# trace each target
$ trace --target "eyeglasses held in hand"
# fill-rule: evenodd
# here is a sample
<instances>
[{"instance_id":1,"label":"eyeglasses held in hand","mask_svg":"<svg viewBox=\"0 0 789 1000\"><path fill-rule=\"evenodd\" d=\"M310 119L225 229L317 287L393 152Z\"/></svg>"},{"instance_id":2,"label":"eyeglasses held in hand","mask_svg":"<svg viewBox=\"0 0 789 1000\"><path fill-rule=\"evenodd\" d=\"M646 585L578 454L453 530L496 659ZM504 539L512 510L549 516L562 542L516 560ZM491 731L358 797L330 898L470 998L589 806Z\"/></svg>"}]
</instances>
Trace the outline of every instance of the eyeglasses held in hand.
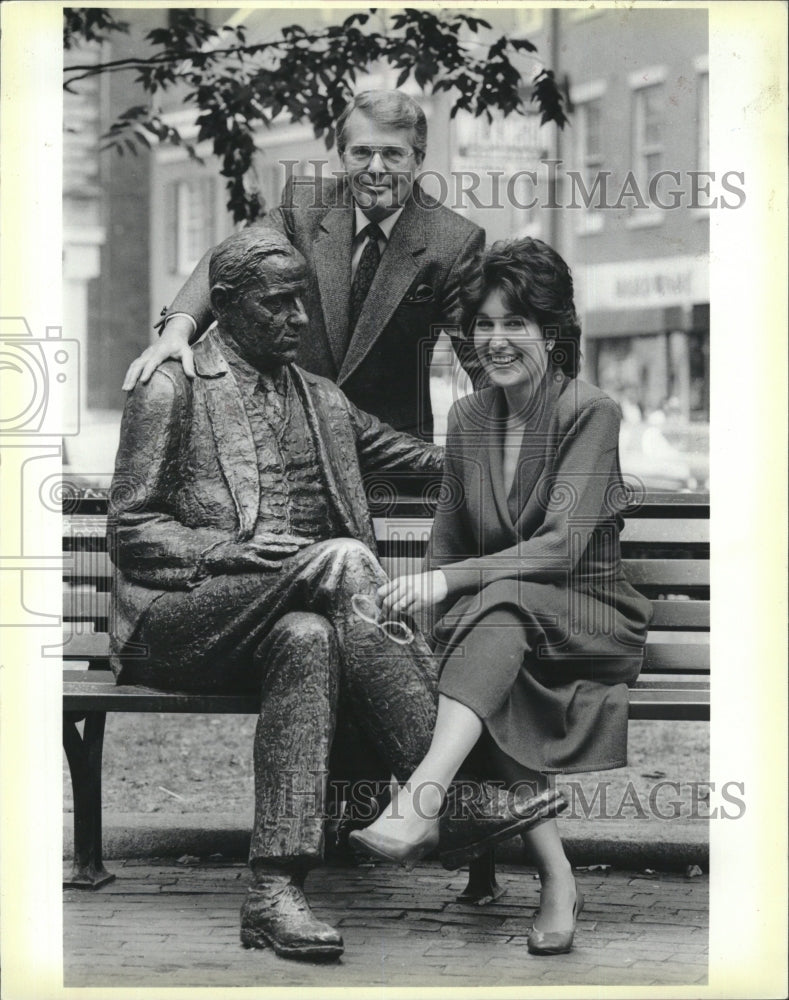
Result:
<instances>
[{"instance_id":1,"label":"eyeglasses held in hand","mask_svg":"<svg viewBox=\"0 0 789 1000\"><path fill-rule=\"evenodd\" d=\"M346 148L345 155L352 166L367 166L371 161L375 153L380 153L384 165L389 169L402 169L407 165L412 151L404 147L392 145L364 145L356 144Z\"/></svg>"},{"instance_id":2,"label":"eyeglasses held in hand","mask_svg":"<svg viewBox=\"0 0 789 1000\"><path fill-rule=\"evenodd\" d=\"M370 595L354 594L351 599L351 605L354 612L361 620L374 625L396 644L405 645L411 643L414 638L414 633L404 622L395 620L380 621L381 610Z\"/></svg>"}]
</instances>

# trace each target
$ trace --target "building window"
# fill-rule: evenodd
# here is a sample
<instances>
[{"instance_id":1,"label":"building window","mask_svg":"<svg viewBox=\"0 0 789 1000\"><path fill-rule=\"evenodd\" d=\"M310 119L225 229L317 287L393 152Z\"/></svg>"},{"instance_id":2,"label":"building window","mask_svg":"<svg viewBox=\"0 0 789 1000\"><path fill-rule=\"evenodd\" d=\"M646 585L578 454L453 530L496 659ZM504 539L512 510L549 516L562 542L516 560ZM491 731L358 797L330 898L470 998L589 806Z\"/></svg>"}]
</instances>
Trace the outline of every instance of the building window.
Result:
<instances>
[{"instance_id":1,"label":"building window","mask_svg":"<svg viewBox=\"0 0 789 1000\"><path fill-rule=\"evenodd\" d=\"M270 211L279 204L281 192L286 180L283 168L278 163L265 159L262 154L256 153L253 158L252 168L245 177L245 183L248 195L253 193L257 195L262 210ZM293 174L302 175L306 173L302 162L293 167Z\"/></svg>"},{"instance_id":2,"label":"building window","mask_svg":"<svg viewBox=\"0 0 789 1000\"><path fill-rule=\"evenodd\" d=\"M544 24L546 11L542 8L526 7L522 7L513 12L517 27L513 33L515 37L523 37L527 36L529 32L537 32L542 30Z\"/></svg>"},{"instance_id":3,"label":"building window","mask_svg":"<svg viewBox=\"0 0 789 1000\"><path fill-rule=\"evenodd\" d=\"M664 220L664 213L653 205L649 196L650 180L664 167L665 111L665 67L658 67L641 71L630 76L630 84L632 91L632 183L628 188L627 205L629 209L628 227L660 225Z\"/></svg>"},{"instance_id":4,"label":"building window","mask_svg":"<svg viewBox=\"0 0 789 1000\"><path fill-rule=\"evenodd\" d=\"M215 243L215 179L211 177L174 181L167 187L168 219L167 231L168 241L168 262L170 273L189 275L205 252Z\"/></svg>"},{"instance_id":5,"label":"building window","mask_svg":"<svg viewBox=\"0 0 789 1000\"><path fill-rule=\"evenodd\" d=\"M661 169L663 152L664 110L663 104L664 98L662 83L642 87L634 92L634 113L633 117L634 135L634 163L636 178L643 193L648 190L649 178L653 176Z\"/></svg>"},{"instance_id":6,"label":"building window","mask_svg":"<svg viewBox=\"0 0 789 1000\"><path fill-rule=\"evenodd\" d=\"M576 153L577 175L572 178L572 204L585 208L576 230L580 235L602 231L604 215L601 209L605 204L607 195L605 186L600 186L606 179L600 177L604 162L602 130L603 116L603 101L601 96L585 101L576 103Z\"/></svg>"}]
</instances>

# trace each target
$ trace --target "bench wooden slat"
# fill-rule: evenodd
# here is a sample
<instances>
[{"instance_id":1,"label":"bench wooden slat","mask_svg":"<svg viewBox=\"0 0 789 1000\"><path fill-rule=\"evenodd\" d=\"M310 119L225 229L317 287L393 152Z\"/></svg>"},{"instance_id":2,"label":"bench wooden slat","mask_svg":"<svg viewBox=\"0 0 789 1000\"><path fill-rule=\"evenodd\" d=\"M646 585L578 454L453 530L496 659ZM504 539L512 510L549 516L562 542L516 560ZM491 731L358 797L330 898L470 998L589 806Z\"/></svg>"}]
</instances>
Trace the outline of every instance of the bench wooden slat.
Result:
<instances>
[{"instance_id":1,"label":"bench wooden slat","mask_svg":"<svg viewBox=\"0 0 789 1000\"><path fill-rule=\"evenodd\" d=\"M629 693L630 708L629 715L633 720L662 720L669 718L684 721L708 721L710 709L710 689L690 688L679 686L674 689L660 690L632 688Z\"/></svg>"},{"instance_id":2,"label":"bench wooden slat","mask_svg":"<svg viewBox=\"0 0 789 1000\"><path fill-rule=\"evenodd\" d=\"M685 674L689 672L696 673L710 672L710 658L708 645L694 644L666 644L648 643L645 648L644 665L643 669L652 672Z\"/></svg>"},{"instance_id":3,"label":"bench wooden slat","mask_svg":"<svg viewBox=\"0 0 789 1000\"><path fill-rule=\"evenodd\" d=\"M648 673L642 673L639 677L635 687L630 690L649 691L709 691L709 676L705 674L689 674L679 677Z\"/></svg>"},{"instance_id":4,"label":"bench wooden slat","mask_svg":"<svg viewBox=\"0 0 789 1000\"><path fill-rule=\"evenodd\" d=\"M65 670L63 677L63 711L168 712L172 713L253 714L259 710L259 700L255 694L186 694L178 692L164 692L142 687L116 684L111 671L85 671ZM705 719L709 708L709 689L697 680L685 682L659 682L642 680L628 692L632 717L642 719L663 717L652 713L669 710L684 713L675 717Z\"/></svg>"},{"instance_id":5,"label":"bench wooden slat","mask_svg":"<svg viewBox=\"0 0 789 1000\"><path fill-rule=\"evenodd\" d=\"M619 537L623 544L634 543L656 543L678 547L690 543L696 545L709 543L709 521L702 519L681 520L662 518L643 518L635 516L626 520Z\"/></svg>"},{"instance_id":6,"label":"bench wooden slat","mask_svg":"<svg viewBox=\"0 0 789 1000\"><path fill-rule=\"evenodd\" d=\"M371 512L374 516L403 517L432 517L440 494L440 481L436 479L421 491L404 481L403 486L383 493L373 490L367 495ZM709 520L709 493L683 494L668 492L649 492L639 502L635 502L622 513L627 518L667 518L681 520L697 519Z\"/></svg>"},{"instance_id":7,"label":"bench wooden slat","mask_svg":"<svg viewBox=\"0 0 789 1000\"><path fill-rule=\"evenodd\" d=\"M108 669L96 670L65 668L62 674L64 685L64 690L73 693L81 691L100 691L108 685L118 690L140 692L147 692L158 695L163 693L155 689L136 686L116 686L113 673ZM708 678L702 674L695 675L689 674L681 682L644 671L639 678L637 684L640 689L675 690L682 688L706 690L709 684ZM206 695L206 697L215 697L219 699L234 696L226 695ZM253 698L254 696L241 695L245 698Z\"/></svg>"},{"instance_id":8,"label":"bench wooden slat","mask_svg":"<svg viewBox=\"0 0 789 1000\"><path fill-rule=\"evenodd\" d=\"M670 518L645 518L636 515L626 520L621 535L622 544L656 544L676 546L687 544L701 545L709 543L709 522L702 519L679 520ZM105 550L106 515L72 516L64 519L65 551ZM375 517L373 521L377 539L404 537L404 531L416 538L427 538L430 533L432 521L429 517L401 517Z\"/></svg>"},{"instance_id":9,"label":"bench wooden slat","mask_svg":"<svg viewBox=\"0 0 789 1000\"><path fill-rule=\"evenodd\" d=\"M710 626L710 602L698 600L652 600L653 617L650 627L651 631L675 630L673 629L708 631Z\"/></svg>"},{"instance_id":10,"label":"bench wooden slat","mask_svg":"<svg viewBox=\"0 0 789 1000\"><path fill-rule=\"evenodd\" d=\"M659 635L650 635L645 652L644 671L659 673L706 673L710 670L709 655L709 646L703 643L659 642ZM107 634L85 630L81 631L65 628L64 632L63 645L63 659L67 661L83 660L94 661L106 660L109 654L109 638Z\"/></svg>"},{"instance_id":11,"label":"bench wooden slat","mask_svg":"<svg viewBox=\"0 0 789 1000\"><path fill-rule=\"evenodd\" d=\"M157 691L149 688L127 685L116 685L113 674L109 671L81 671L65 670L63 684L63 711L83 711L88 710L122 712L152 712L244 714L256 713L259 709L259 698L252 694L199 694Z\"/></svg>"},{"instance_id":12,"label":"bench wooden slat","mask_svg":"<svg viewBox=\"0 0 789 1000\"><path fill-rule=\"evenodd\" d=\"M624 559L623 563L628 577L635 587L646 586L653 588L704 588L709 587L709 561L705 559ZM75 552L66 557L64 568L64 579L69 580L74 579L82 581L96 580L102 589L107 589L112 575L112 567L106 552ZM406 541L382 542L382 563L391 566L394 561L414 569L412 562L421 558L422 550L421 543Z\"/></svg>"},{"instance_id":13,"label":"bench wooden slat","mask_svg":"<svg viewBox=\"0 0 789 1000\"><path fill-rule=\"evenodd\" d=\"M653 601L653 618L650 630L709 630L709 601ZM65 591L63 598L63 617L69 621L92 621L98 619L107 619L109 614L110 594L106 591L97 591L91 585L78 585Z\"/></svg>"},{"instance_id":14,"label":"bench wooden slat","mask_svg":"<svg viewBox=\"0 0 789 1000\"><path fill-rule=\"evenodd\" d=\"M705 559L631 559L623 561L628 578L635 587L666 588L675 587L681 590L683 587L705 588L709 586L709 561Z\"/></svg>"},{"instance_id":15,"label":"bench wooden slat","mask_svg":"<svg viewBox=\"0 0 789 1000\"><path fill-rule=\"evenodd\" d=\"M386 495L394 500L385 507L400 505L408 509L414 509L419 503L434 507L442 478L438 475L391 474L368 475L366 482L368 489L368 501L373 508L380 504L377 494L380 482L384 480L390 485ZM626 515L688 518L693 517L709 518L710 495L706 492L690 493L681 493L670 491L651 491L646 493L626 511ZM63 519L107 515L107 496L105 490L102 495L70 497L63 502Z\"/></svg>"},{"instance_id":16,"label":"bench wooden slat","mask_svg":"<svg viewBox=\"0 0 789 1000\"><path fill-rule=\"evenodd\" d=\"M620 536L622 544L657 544L679 548L685 545L699 546L709 544L709 522L701 519L679 520L664 518L648 518L634 517L626 521ZM426 518L379 517L373 519L377 539L382 540L409 537L417 539L429 537L433 520Z\"/></svg>"},{"instance_id":17,"label":"bench wooden slat","mask_svg":"<svg viewBox=\"0 0 789 1000\"><path fill-rule=\"evenodd\" d=\"M63 616L66 621L94 621L98 619L106 620L109 615L109 611L111 595L108 591L98 591L89 584L82 584L65 589L63 595Z\"/></svg>"}]
</instances>

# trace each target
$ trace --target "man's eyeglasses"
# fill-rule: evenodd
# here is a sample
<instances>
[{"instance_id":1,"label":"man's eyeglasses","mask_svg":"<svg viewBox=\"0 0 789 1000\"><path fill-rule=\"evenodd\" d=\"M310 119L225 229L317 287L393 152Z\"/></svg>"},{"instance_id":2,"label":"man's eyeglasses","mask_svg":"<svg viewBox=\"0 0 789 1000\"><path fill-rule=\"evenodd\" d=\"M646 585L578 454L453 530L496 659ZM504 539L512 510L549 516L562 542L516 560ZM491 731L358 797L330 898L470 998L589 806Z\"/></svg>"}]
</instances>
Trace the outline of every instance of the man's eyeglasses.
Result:
<instances>
[{"instance_id":1,"label":"man's eyeglasses","mask_svg":"<svg viewBox=\"0 0 789 1000\"><path fill-rule=\"evenodd\" d=\"M361 594L353 594L351 600L351 605L354 612L361 620L374 625L396 644L404 645L412 642L414 638L414 632L402 621L392 620L381 622L380 617L380 609L372 596Z\"/></svg>"},{"instance_id":2,"label":"man's eyeglasses","mask_svg":"<svg viewBox=\"0 0 789 1000\"><path fill-rule=\"evenodd\" d=\"M407 166L412 153L412 149L393 145L353 145L346 148L345 155L351 165L360 167L369 165L375 153L380 153L384 165L389 169L401 169Z\"/></svg>"}]
</instances>

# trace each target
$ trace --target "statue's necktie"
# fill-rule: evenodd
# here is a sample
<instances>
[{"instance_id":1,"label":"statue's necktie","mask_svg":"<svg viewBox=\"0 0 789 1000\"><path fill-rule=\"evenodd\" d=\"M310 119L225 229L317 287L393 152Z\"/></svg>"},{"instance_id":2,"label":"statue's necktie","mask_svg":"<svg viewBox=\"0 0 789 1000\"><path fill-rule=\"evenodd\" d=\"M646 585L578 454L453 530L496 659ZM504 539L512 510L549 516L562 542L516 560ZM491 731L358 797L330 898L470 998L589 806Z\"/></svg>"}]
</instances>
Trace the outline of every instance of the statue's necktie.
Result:
<instances>
[{"instance_id":1,"label":"statue's necktie","mask_svg":"<svg viewBox=\"0 0 789 1000\"><path fill-rule=\"evenodd\" d=\"M381 229L376 223L369 223L363 231L369 237L362 253L352 282L349 307L349 336L354 332L364 302L374 278L381 256L379 246L379 241L383 236Z\"/></svg>"},{"instance_id":2,"label":"statue's necktie","mask_svg":"<svg viewBox=\"0 0 789 1000\"><path fill-rule=\"evenodd\" d=\"M279 438L283 432L287 413L285 384L281 380L279 385L270 374L261 374L256 385L254 394L259 397L262 408L263 416Z\"/></svg>"}]
</instances>

